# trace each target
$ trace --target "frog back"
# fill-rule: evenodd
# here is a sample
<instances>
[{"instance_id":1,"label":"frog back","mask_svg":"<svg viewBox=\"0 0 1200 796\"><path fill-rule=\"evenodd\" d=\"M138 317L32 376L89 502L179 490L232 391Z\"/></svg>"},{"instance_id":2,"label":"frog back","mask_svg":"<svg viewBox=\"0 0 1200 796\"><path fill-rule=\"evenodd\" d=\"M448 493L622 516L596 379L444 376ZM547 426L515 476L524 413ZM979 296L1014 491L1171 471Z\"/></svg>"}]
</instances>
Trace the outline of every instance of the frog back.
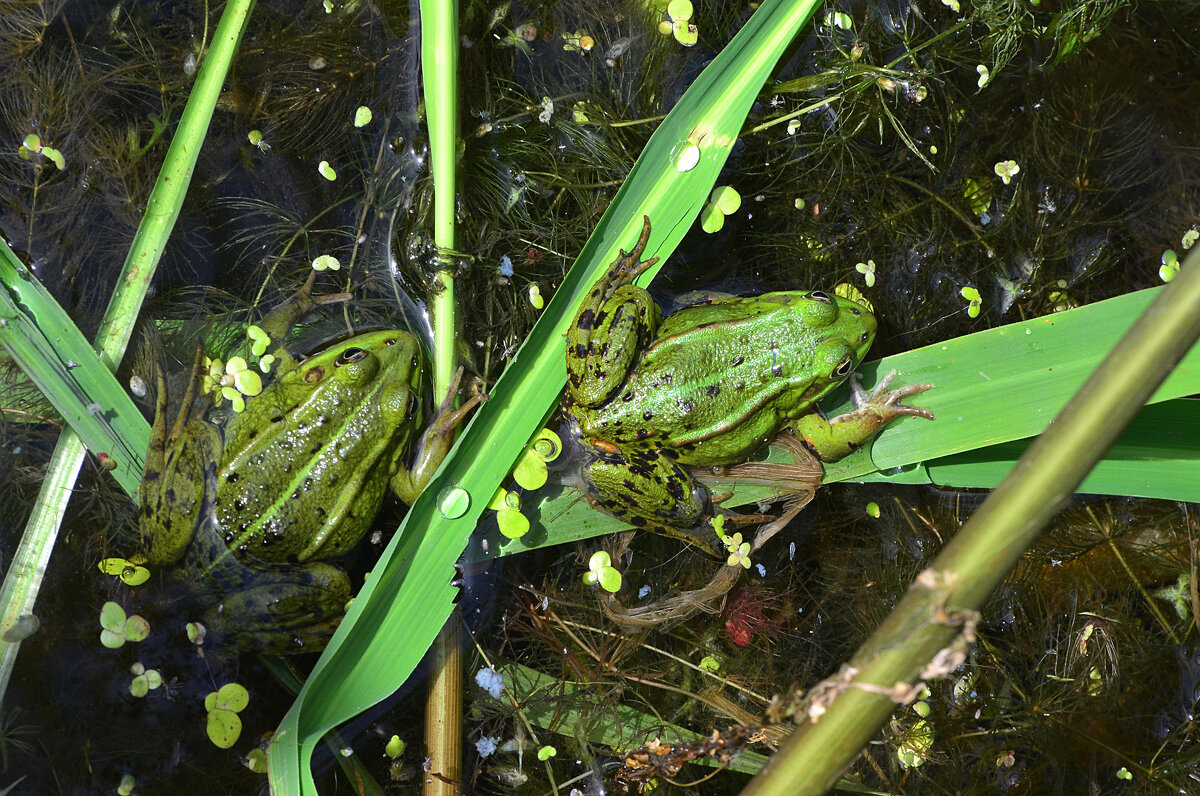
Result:
<instances>
[{"instance_id":1,"label":"frog back","mask_svg":"<svg viewBox=\"0 0 1200 796\"><path fill-rule=\"evenodd\" d=\"M794 419L811 410L816 402L851 373L868 348L875 329L873 317L857 304L821 293L792 292L719 300L686 308L667 318L643 358L613 399L587 421L591 434L620 442L649 441L675 451L681 464L711 466L740 461L766 443Z\"/></svg>"},{"instance_id":2,"label":"frog back","mask_svg":"<svg viewBox=\"0 0 1200 796\"><path fill-rule=\"evenodd\" d=\"M274 385L249 403L246 412L233 416L225 428L225 449L218 471L216 516L231 549L267 562L299 562L339 555L356 545L377 512L388 487L388 478L409 445L413 429L420 424L424 391L422 357L417 339L404 331L377 332L381 340L361 336L334 357L315 358L280 376Z\"/></svg>"}]
</instances>

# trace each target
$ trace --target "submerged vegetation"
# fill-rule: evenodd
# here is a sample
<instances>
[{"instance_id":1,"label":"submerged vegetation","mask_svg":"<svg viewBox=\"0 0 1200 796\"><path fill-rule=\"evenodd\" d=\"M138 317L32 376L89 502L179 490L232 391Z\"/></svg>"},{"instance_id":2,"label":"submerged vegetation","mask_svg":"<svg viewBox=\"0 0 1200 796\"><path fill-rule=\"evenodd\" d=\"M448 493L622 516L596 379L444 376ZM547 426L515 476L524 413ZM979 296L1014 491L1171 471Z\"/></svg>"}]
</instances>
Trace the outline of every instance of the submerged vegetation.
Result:
<instances>
[{"instance_id":1,"label":"submerged vegetation","mask_svg":"<svg viewBox=\"0 0 1200 796\"><path fill-rule=\"evenodd\" d=\"M714 235L693 229L653 289L664 306L695 289L748 293L854 284L878 309L877 356L1155 285L1167 248L1183 250L1199 226L1197 54L1185 34L1200 22L1193 4L1090 1L897 2L830 4L766 85L720 180L743 198ZM608 781L649 725L678 746L673 728L765 728L765 754L814 701L804 690L836 671L981 499L954 490L838 486L821 489L813 503L759 552L729 595L670 628L632 627L613 611L700 588L716 565L673 542L641 537L603 546L620 585L615 597L581 579L599 545L536 552L467 579L465 595L482 665L541 672L530 694L471 692L472 787L479 792L536 792ZM311 338L388 324L425 331L436 253L427 232L431 204L413 23L406 4L259 3L122 378L150 379L154 359L183 375L198 335L210 342L295 291L322 255L341 264L319 277L319 291L352 295L312 324ZM985 609L968 659L896 719L846 776L875 791L1185 792L1200 775L1195 711L1200 698L1195 513L1189 504L1079 497ZM660 117L752 11L748 5L714 0L693 4L696 45L685 48L658 6L561 1L550 5L464 3L458 272L462 360L487 388L503 370L598 220ZM15 792L110 791L129 773L146 789L247 792L263 782L240 763L284 712L288 697L257 661L203 653L181 630L188 617L158 580L134 589L96 573L97 562L137 544L131 508L98 467L86 468L40 604L41 629L24 642L0 737L0 789L25 775ZM0 231L89 335L103 311L212 26L205 4L80 4L10 0L0 9ZM11 369L0 374L0 545L15 544L58 428L37 394ZM348 732L345 743L399 791L420 776L421 747L407 700ZM236 756L217 752L204 735L203 697L236 679L251 690ZM110 652L96 641L95 615L106 601L171 631ZM131 700L130 665L145 663L164 683ZM722 773L697 788L735 793L745 777ZM19 148L29 134L63 155L63 164ZM103 695L105 710L81 716L82 692ZM377 534L359 557L358 582L382 543ZM383 749L397 732L409 748L385 759ZM671 780L693 783L707 772L690 765ZM676 757L706 755L680 744Z\"/></svg>"}]
</instances>

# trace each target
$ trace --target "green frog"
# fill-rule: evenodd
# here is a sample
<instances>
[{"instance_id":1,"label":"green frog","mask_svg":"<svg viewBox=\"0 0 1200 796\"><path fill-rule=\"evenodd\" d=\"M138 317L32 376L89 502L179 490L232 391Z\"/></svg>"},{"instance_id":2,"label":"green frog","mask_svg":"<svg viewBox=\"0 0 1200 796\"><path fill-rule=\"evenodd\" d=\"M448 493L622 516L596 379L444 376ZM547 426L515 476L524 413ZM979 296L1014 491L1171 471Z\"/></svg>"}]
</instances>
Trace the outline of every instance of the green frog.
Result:
<instances>
[{"instance_id":1,"label":"green frog","mask_svg":"<svg viewBox=\"0 0 1200 796\"><path fill-rule=\"evenodd\" d=\"M425 427L429 375L418 338L402 330L367 332L326 347L301 361L292 358L281 345L274 353L280 362L275 380L236 413L208 412L209 399L198 394L206 369L199 350L186 396L172 427L167 429L167 396L161 367L156 415L142 481L140 527L149 564L177 568L183 579L209 606L203 622L214 633L238 648L282 654L320 650L340 621L351 595L349 577L334 561L355 547L369 528L389 488L407 504L412 504L449 450L454 430L480 397L452 410L448 400ZM287 329L314 306L306 287L259 324L273 339L282 339Z\"/></svg>"},{"instance_id":2,"label":"green frog","mask_svg":"<svg viewBox=\"0 0 1200 796\"><path fill-rule=\"evenodd\" d=\"M651 232L648 219L633 251L621 254L587 296L568 332L566 359L569 378L563 408L585 444L584 482L592 503L627 523L720 549L711 527L712 499L688 468L716 468L741 463L789 426L822 461L833 461L857 449L891 420L908 414L933 420L933 413L900 402L933 387L926 383L889 391L890 373L869 396L852 378L854 410L830 419L821 414L816 403L853 373L871 345L878 325L872 313L859 303L819 291L776 292L755 296L712 300L682 309L662 320L658 306L633 280L657 260L638 261Z\"/></svg>"}]
</instances>

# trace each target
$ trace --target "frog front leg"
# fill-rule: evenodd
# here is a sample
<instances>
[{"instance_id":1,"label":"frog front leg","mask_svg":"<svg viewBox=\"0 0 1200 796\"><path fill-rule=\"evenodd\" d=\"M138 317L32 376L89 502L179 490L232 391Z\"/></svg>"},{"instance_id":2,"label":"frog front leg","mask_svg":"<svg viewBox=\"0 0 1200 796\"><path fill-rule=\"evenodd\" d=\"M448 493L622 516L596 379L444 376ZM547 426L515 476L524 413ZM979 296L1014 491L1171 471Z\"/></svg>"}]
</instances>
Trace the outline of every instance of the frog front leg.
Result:
<instances>
[{"instance_id":1,"label":"frog front leg","mask_svg":"<svg viewBox=\"0 0 1200 796\"><path fill-rule=\"evenodd\" d=\"M453 404L464 369L460 366L448 388L447 394L434 417L418 441L410 463L402 465L390 479L391 489L406 505L411 506L433 476L453 445L456 430L475 407L489 396L481 394L473 396L456 409Z\"/></svg>"},{"instance_id":2,"label":"frog front leg","mask_svg":"<svg viewBox=\"0 0 1200 796\"><path fill-rule=\"evenodd\" d=\"M602 405L616 393L655 334L659 318L659 309L648 293L632 283L637 276L656 262L657 258L639 262L650 233L650 221L645 217L643 231L634 248L628 254L622 250L604 277L597 281L580 308L567 332L566 360L568 373L567 394L571 401L580 406L593 408Z\"/></svg>"},{"instance_id":3,"label":"frog front leg","mask_svg":"<svg viewBox=\"0 0 1200 796\"><path fill-rule=\"evenodd\" d=\"M850 377L853 410L828 420L819 410L803 416L792 425L794 430L808 448L823 461L835 461L858 449L890 421L905 415L911 415L933 420L934 414L924 409L903 405L900 401L933 388L931 383L912 385L894 390L886 390L897 372L891 370L869 395L860 386L857 372Z\"/></svg>"}]
</instances>

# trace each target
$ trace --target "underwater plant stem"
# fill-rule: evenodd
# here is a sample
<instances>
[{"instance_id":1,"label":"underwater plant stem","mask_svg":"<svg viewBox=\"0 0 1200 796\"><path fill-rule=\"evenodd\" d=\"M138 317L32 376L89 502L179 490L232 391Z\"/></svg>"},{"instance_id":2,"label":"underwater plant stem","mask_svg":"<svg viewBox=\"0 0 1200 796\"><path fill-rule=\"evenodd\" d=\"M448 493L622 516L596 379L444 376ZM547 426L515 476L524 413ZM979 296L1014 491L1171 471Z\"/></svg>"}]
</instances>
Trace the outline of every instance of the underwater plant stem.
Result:
<instances>
[{"instance_id":1,"label":"underwater plant stem","mask_svg":"<svg viewBox=\"0 0 1200 796\"><path fill-rule=\"evenodd\" d=\"M455 251L456 166L458 142L457 72L458 56L457 0L420 0L422 77L434 188L434 240L441 253ZM452 796L462 791L462 634L460 613L453 611L432 646L433 669L425 710L425 746L433 770L441 775L424 777L423 793L429 796ZM452 256L443 255L435 280L432 303L434 342L433 362L435 399L448 394L456 367L455 345L456 315Z\"/></svg>"},{"instance_id":2,"label":"underwater plant stem","mask_svg":"<svg viewBox=\"0 0 1200 796\"><path fill-rule=\"evenodd\" d=\"M14 553L0 589L0 627L7 633L23 616L32 615L37 596L56 540L58 531L86 452L86 447L72 429L67 428L60 435L20 544ZM0 637L0 703L4 698L21 642Z\"/></svg>"},{"instance_id":3,"label":"underwater plant stem","mask_svg":"<svg viewBox=\"0 0 1200 796\"><path fill-rule=\"evenodd\" d=\"M1149 594L1112 539L1107 537L1106 541L1111 550L1143 598L1149 610L1153 613L1160 625L1170 638L1172 643L1177 645L1181 643L1173 628L1159 608L1153 597ZM1088 513L1094 517L1089 507Z\"/></svg>"},{"instance_id":4,"label":"underwater plant stem","mask_svg":"<svg viewBox=\"0 0 1200 796\"><path fill-rule=\"evenodd\" d=\"M1002 483L912 585L895 609L821 694L821 710L799 718L796 731L743 793L757 795L824 793L896 709L920 691L909 688L915 681L948 675L964 660L979 608L1115 440L1200 334L1200 253L1194 250L1176 277L1139 318L1045 432L1033 443Z\"/></svg>"},{"instance_id":5,"label":"underwater plant stem","mask_svg":"<svg viewBox=\"0 0 1200 796\"><path fill-rule=\"evenodd\" d=\"M103 319L95 343L102 360L113 371L123 356L135 322L156 267L178 217L221 90L254 5L254 0L230 0L223 12L210 48L204 58L133 241L118 284Z\"/></svg>"}]
</instances>

